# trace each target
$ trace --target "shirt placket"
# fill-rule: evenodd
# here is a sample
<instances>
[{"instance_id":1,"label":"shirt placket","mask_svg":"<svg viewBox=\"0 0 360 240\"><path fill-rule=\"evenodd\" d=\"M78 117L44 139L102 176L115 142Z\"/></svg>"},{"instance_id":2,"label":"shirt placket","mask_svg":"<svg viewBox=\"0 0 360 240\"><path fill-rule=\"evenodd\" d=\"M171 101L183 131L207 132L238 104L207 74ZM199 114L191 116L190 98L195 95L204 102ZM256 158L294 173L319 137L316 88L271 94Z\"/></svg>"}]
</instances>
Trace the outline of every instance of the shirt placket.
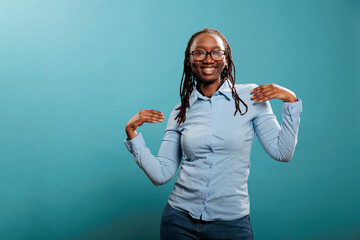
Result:
<instances>
[{"instance_id":1,"label":"shirt placket","mask_svg":"<svg viewBox=\"0 0 360 240\"><path fill-rule=\"evenodd\" d=\"M202 204L201 202L202 208L200 218L201 219L202 219L204 214L206 214L206 204L210 191L210 186L211 182L213 165L214 155L213 143L214 137L214 111L213 107L214 103L214 96L213 95L212 99L208 99L205 101L207 110L207 117L208 121L207 126L207 131L205 144L209 149L208 153L206 155L205 166L207 174L204 175L204 183L202 197Z\"/></svg>"}]
</instances>

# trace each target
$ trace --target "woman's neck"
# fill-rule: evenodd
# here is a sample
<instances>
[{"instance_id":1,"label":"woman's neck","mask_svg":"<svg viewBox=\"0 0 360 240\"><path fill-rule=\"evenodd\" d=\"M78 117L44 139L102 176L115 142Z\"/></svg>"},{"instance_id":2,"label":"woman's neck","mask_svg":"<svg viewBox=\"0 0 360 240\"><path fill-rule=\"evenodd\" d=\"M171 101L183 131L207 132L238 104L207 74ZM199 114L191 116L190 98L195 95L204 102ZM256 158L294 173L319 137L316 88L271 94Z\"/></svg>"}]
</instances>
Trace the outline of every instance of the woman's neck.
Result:
<instances>
[{"instance_id":1,"label":"woman's neck","mask_svg":"<svg viewBox=\"0 0 360 240\"><path fill-rule=\"evenodd\" d=\"M220 79L209 84L201 83L200 82L197 86L198 91L203 95L209 98L211 98L214 93L220 88L220 83L223 81Z\"/></svg>"}]
</instances>

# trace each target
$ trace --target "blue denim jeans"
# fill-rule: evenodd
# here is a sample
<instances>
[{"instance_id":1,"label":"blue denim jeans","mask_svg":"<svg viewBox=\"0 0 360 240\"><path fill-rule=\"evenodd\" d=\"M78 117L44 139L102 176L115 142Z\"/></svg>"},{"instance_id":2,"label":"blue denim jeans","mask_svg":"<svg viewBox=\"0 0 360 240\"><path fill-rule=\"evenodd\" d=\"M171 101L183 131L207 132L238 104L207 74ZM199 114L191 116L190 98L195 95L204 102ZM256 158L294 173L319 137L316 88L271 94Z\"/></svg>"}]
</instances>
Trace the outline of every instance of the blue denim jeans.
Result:
<instances>
[{"instance_id":1,"label":"blue denim jeans","mask_svg":"<svg viewBox=\"0 0 360 240\"><path fill-rule=\"evenodd\" d=\"M189 215L173 208L168 204L166 204L161 218L160 235L162 240L193 240L197 239L202 240L231 240L253 240L253 234L249 215L238 219L227 221L207 221L194 219Z\"/></svg>"}]
</instances>

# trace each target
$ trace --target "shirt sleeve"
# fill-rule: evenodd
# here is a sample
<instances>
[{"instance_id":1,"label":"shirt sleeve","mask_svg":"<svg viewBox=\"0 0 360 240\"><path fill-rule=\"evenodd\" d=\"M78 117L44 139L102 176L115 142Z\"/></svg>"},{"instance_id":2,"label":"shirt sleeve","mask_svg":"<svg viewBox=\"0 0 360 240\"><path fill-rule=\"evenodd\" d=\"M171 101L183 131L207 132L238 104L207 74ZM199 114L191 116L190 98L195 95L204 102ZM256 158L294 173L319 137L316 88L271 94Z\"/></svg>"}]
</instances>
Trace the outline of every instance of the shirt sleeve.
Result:
<instances>
[{"instance_id":1,"label":"shirt sleeve","mask_svg":"<svg viewBox=\"0 0 360 240\"><path fill-rule=\"evenodd\" d=\"M156 157L151 153L150 149L146 146L145 141L141 133L140 133L134 138L130 140L126 139L124 141L125 145L129 151L129 152L133 154L136 163L145 173L154 185L158 186L166 183L171 180L174 175L175 175L180 163L182 156L181 144L180 143L181 134L178 129L176 120L173 120L176 116L177 111L175 111L176 106L170 115L168 120L167 125L165 132L157 157Z\"/></svg>"},{"instance_id":2,"label":"shirt sleeve","mask_svg":"<svg viewBox=\"0 0 360 240\"><path fill-rule=\"evenodd\" d=\"M300 115L302 111L302 100L297 97L297 101L292 103L287 102L283 102L282 123L280 126L273 112L269 100L258 104L259 113L253 120L253 125L257 136L262 146L266 152L268 154L277 161L288 162L292 159L297 141L298 132L300 123Z\"/></svg>"}]
</instances>

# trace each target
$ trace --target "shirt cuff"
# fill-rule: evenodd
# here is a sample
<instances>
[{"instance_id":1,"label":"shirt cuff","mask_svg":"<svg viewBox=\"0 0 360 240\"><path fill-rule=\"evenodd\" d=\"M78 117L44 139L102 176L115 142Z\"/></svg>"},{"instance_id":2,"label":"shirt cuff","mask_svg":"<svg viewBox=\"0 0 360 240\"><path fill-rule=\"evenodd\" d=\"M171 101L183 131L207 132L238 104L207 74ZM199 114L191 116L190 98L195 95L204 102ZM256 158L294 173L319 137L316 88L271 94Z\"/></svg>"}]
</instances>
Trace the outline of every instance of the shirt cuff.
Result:
<instances>
[{"instance_id":1,"label":"shirt cuff","mask_svg":"<svg viewBox=\"0 0 360 240\"><path fill-rule=\"evenodd\" d=\"M128 150L129 151L132 153L133 153L140 147L145 145L145 142L143 137L141 133L138 133L138 135L132 139L130 140L128 140L128 138L124 140L124 143Z\"/></svg>"},{"instance_id":2,"label":"shirt cuff","mask_svg":"<svg viewBox=\"0 0 360 240\"><path fill-rule=\"evenodd\" d=\"M283 113L286 114L291 115L296 114L300 114L302 111L302 102L301 98L297 98L297 101L292 103L288 102L283 102Z\"/></svg>"}]
</instances>

